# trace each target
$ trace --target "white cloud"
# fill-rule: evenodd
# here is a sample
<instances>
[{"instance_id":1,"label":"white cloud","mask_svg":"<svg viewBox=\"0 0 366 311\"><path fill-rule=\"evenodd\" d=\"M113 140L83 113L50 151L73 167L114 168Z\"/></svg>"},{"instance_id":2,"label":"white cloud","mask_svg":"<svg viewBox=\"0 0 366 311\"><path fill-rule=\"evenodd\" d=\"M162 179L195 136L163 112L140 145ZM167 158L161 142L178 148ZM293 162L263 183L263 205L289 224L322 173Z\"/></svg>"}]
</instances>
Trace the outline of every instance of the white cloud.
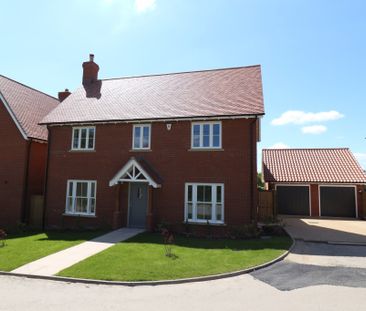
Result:
<instances>
[{"instance_id":1,"label":"white cloud","mask_svg":"<svg viewBox=\"0 0 366 311\"><path fill-rule=\"evenodd\" d=\"M289 146L282 142L278 142L276 143L269 148L271 149L285 149L289 148Z\"/></svg>"},{"instance_id":2,"label":"white cloud","mask_svg":"<svg viewBox=\"0 0 366 311\"><path fill-rule=\"evenodd\" d=\"M360 164L365 170L366 167L366 153L354 153L354 155Z\"/></svg>"},{"instance_id":3,"label":"white cloud","mask_svg":"<svg viewBox=\"0 0 366 311\"><path fill-rule=\"evenodd\" d=\"M323 133L327 131L327 127L323 125L315 125L311 126L308 126L302 127L302 133L307 134L319 134Z\"/></svg>"},{"instance_id":4,"label":"white cloud","mask_svg":"<svg viewBox=\"0 0 366 311\"><path fill-rule=\"evenodd\" d=\"M155 8L156 6L156 0L135 0L135 8L138 13L142 13L148 10L151 10Z\"/></svg>"},{"instance_id":5,"label":"white cloud","mask_svg":"<svg viewBox=\"0 0 366 311\"><path fill-rule=\"evenodd\" d=\"M272 120L271 124L274 125L297 124L302 124L316 122L321 122L340 119L344 117L344 115L334 110L330 111L313 113L314 112L307 112L296 110L291 110L285 112L278 118Z\"/></svg>"}]
</instances>

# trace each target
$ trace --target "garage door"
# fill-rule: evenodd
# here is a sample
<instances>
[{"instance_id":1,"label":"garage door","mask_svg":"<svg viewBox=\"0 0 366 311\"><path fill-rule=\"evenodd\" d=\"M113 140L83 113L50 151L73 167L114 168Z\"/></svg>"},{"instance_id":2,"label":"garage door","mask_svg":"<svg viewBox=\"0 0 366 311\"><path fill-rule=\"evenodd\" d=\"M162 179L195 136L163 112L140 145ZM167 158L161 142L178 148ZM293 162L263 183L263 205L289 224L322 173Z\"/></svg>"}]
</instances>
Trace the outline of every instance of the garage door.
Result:
<instances>
[{"instance_id":1,"label":"garage door","mask_svg":"<svg viewBox=\"0 0 366 311\"><path fill-rule=\"evenodd\" d=\"M322 216L341 217L356 217L355 206L356 203L355 198L355 187L328 187L320 186L320 202L321 214Z\"/></svg>"},{"instance_id":2,"label":"garage door","mask_svg":"<svg viewBox=\"0 0 366 311\"><path fill-rule=\"evenodd\" d=\"M296 215L309 216L309 210L310 212L309 203L309 186L281 186L277 185L277 208L279 214L288 215Z\"/></svg>"}]
</instances>

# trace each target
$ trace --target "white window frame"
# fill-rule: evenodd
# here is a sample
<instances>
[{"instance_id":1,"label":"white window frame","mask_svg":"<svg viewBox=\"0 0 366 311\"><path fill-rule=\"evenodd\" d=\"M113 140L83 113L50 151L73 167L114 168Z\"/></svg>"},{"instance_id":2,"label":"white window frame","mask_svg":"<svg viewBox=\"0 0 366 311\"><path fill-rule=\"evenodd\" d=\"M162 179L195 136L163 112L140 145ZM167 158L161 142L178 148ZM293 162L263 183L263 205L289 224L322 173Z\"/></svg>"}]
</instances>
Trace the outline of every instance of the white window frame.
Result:
<instances>
[{"instance_id":1,"label":"white window frame","mask_svg":"<svg viewBox=\"0 0 366 311\"><path fill-rule=\"evenodd\" d=\"M185 221L193 223L207 223L207 221L211 224L224 224L224 219L225 204L224 195L225 191L224 187L224 183L185 183ZM197 186L212 186L211 194L212 198L211 205L211 212L212 216L211 220L208 220L197 219ZM222 191L221 195L222 215L221 220L216 220L216 214L217 186L221 186ZM188 187L192 185L192 219L188 219Z\"/></svg>"},{"instance_id":2,"label":"white window frame","mask_svg":"<svg viewBox=\"0 0 366 311\"><path fill-rule=\"evenodd\" d=\"M82 127L73 127L72 129L72 133L71 150L83 151L86 150L95 150L95 145L96 131L96 127L94 126L86 126ZM87 130L86 137L86 147L84 148L81 147L81 132L83 129ZM91 148L88 147L89 139L89 130L90 130L93 129L94 131L93 143L93 147ZM75 130L79 130L79 136L78 147L74 147L74 136Z\"/></svg>"},{"instance_id":3,"label":"white window frame","mask_svg":"<svg viewBox=\"0 0 366 311\"><path fill-rule=\"evenodd\" d=\"M222 147L222 122L220 121L211 121L207 122L192 122L191 127L191 149L221 149ZM205 125L210 125L210 129L209 146L203 146L203 126ZM220 126L219 139L219 146L213 146L213 125L214 125L217 124ZM200 142L198 147L194 145L194 126L199 124L200 128Z\"/></svg>"},{"instance_id":4,"label":"white window frame","mask_svg":"<svg viewBox=\"0 0 366 311\"><path fill-rule=\"evenodd\" d=\"M97 181L95 180L80 180L70 179L72 180L67 180L66 201L65 210L65 214L68 215L76 215L91 216L95 216L96 210L96 203L97 185ZM80 212L76 212L75 209L75 204L77 196L76 195L77 183L86 183L88 184L87 189L87 201L88 199L87 207L87 211L86 213ZM72 200L72 204L71 211L68 210L68 201L71 196ZM92 198L93 200L94 198L94 212L90 212L91 206L90 202ZM70 184L73 183L73 189L72 191L73 195L69 196ZM91 184L93 184L94 182L94 197L91 196Z\"/></svg>"},{"instance_id":5,"label":"white window frame","mask_svg":"<svg viewBox=\"0 0 366 311\"><path fill-rule=\"evenodd\" d=\"M132 138L132 149L135 150L150 150L151 148L151 124L135 124L133 125ZM149 129L149 134L148 147L143 147L143 129L144 127L148 127ZM140 131L140 143L141 143L140 147L135 147L135 128L137 128L138 126L141 130Z\"/></svg>"}]
</instances>

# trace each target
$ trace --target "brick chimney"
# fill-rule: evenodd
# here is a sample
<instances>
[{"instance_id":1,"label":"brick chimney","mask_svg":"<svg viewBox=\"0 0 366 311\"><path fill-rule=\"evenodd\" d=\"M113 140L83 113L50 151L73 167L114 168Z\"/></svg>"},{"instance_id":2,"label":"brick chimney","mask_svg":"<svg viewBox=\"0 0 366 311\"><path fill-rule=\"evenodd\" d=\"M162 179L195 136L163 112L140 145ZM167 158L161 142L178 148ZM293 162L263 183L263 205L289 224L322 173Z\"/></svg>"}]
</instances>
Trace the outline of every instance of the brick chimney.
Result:
<instances>
[{"instance_id":1,"label":"brick chimney","mask_svg":"<svg viewBox=\"0 0 366 311\"><path fill-rule=\"evenodd\" d=\"M58 98L60 102L60 103L66 99L71 93L66 87L65 91L59 92L58 93Z\"/></svg>"},{"instance_id":2,"label":"brick chimney","mask_svg":"<svg viewBox=\"0 0 366 311\"><path fill-rule=\"evenodd\" d=\"M94 54L89 54L89 61L85 62L82 64L83 70L83 77L82 81L83 85L87 85L88 84L93 83L98 80L98 75L99 67L94 61Z\"/></svg>"}]
</instances>

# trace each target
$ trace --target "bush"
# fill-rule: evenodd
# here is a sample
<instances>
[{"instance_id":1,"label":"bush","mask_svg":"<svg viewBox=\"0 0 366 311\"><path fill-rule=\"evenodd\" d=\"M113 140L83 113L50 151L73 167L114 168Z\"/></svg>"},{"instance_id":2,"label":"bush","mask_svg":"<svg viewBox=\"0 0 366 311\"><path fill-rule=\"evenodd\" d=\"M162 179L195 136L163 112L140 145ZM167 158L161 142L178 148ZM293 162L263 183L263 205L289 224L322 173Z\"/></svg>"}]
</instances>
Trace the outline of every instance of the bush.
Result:
<instances>
[{"instance_id":1,"label":"bush","mask_svg":"<svg viewBox=\"0 0 366 311\"><path fill-rule=\"evenodd\" d=\"M260 231L255 224L247 224L247 225L235 226L231 226L228 230L228 234L230 238L235 239L248 239L255 238L259 237L260 233Z\"/></svg>"},{"instance_id":2,"label":"bush","mask_svg":"<svg viewBox=\"0 0 366 311\"><path fill-rule=\"evenodd\" d=\"M0 247L4 247L6 242L7 233L4 230L0 229Z\"/></svg>"}]
</instances>

